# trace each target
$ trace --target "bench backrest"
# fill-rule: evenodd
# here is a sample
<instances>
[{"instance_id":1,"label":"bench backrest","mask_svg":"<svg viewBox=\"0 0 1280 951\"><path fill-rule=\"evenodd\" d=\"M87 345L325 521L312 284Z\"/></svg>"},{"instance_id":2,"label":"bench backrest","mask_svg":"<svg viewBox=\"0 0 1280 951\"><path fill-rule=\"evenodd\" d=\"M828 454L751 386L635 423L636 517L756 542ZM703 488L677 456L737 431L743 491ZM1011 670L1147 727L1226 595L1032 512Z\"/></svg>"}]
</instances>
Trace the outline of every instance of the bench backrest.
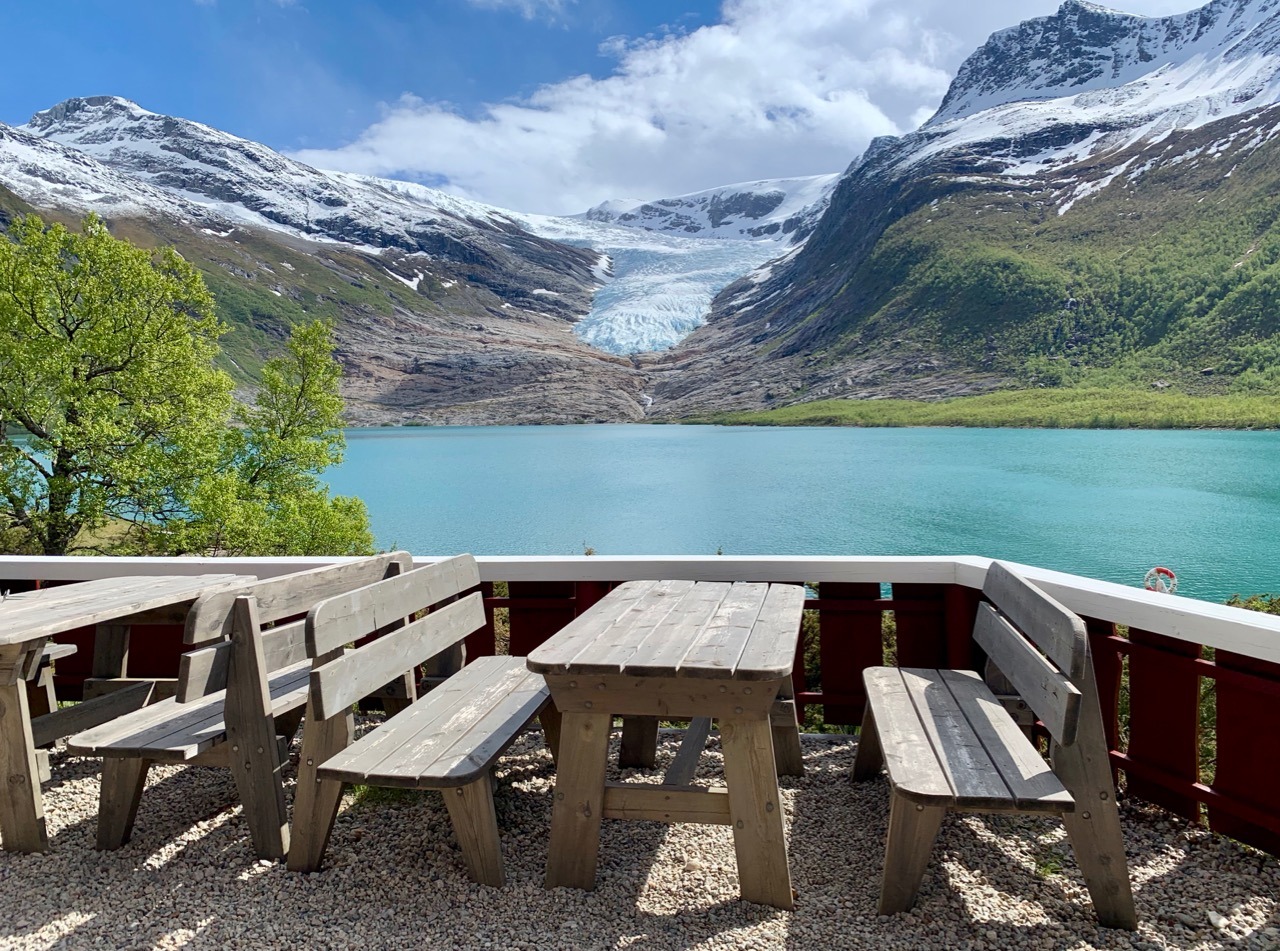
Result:
<instances>
[{"instance_id":1,"label":"bench backrest","mask_svg":"<svg viewBox=\"0 0 1280 951\"><path fill-rule=\"evenodd\" d=\"M339 714L374 690L449 648L486 624L482 596L478 591L456 600L451 600L480 586L479 571L473 556L462 555L325 600L312 608L305 621L306 655L321 661L311 672L310 698L318 718L324 721ZM368 635L407 620L402 626L349 651L343 649Z\"/></svg>"},{"instance_id":2,"label":"bench backrest","mask_svg":"<svg viewBox=\"0 0 1280 951\"><path fill-rule=\"evenodd\" d=\"M977 643L1059 743L1067 747L1075 742L1081 713L1081 682L1092 676L1087 635L1083 620L1037 587L1000 562L990 564L982 591L990 603L980 603L973 635Z\"/></svg>"},{"instance_id":3,"label":"bench backrest","mask_svg":"<svg viewBox=\"0 0 1280 951\"><path fill-rule=\"evenodd\" d=\"M186 643L210 645L184 654L181 658L177 696L179 702L186 702L226 688L233 647L230 639L236 632L260 636L262 642L263 676L307 658L305 643L305 618L300 618L319 600L412 570L412 555L399 551L266 579L232 591L213 594L197 600L188 616L184 637ZM287 618L298 618L281 624L275 623Z\"/></svg>"}]
</instances>

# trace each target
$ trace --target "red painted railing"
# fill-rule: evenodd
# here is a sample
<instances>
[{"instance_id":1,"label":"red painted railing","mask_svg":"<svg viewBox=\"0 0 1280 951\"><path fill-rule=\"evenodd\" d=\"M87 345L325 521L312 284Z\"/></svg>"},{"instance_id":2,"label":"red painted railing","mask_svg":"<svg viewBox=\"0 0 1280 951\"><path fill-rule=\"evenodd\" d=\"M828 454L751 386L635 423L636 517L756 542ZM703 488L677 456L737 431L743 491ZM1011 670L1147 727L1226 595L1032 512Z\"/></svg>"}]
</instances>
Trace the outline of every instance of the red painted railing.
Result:
<instances>
[{"instance_id":1,"label":"red painted railing","mask_svg":"<svg viewBox=\"0 0 1280 951\"><path fill-rule=\"evenodd\" d=\"M1273 658L1280 634L1271 630L1273 619L1255 621L1244 611L1220 620L1222 607L1177 599L1152 603L1120 588L1122 605L1111 617L1155 615L1170 619L1163 632L1119 628L1113 620L1086 616L1112 759L1126 792L1274 854L1280 854L1280 663L1221 648L1211 653L1187 637L1183 617L1194 616L1201 637L1238 647L1237 641L1263 645L1257 652ZM877 582L823 580L813 587L795 673L796 700L803 707L821 706L823 720L852 727L860 722L864 701L860 671L893 660L905 666L975 667L982 658L970 638L984 568L959 559L967 583L894 582L886 587ZM466 640L469 658L498 650L496 611L506 611L510 653L525 654L601 598L614 584L598 580L607 569L601 558L588 566L556 564L554 571L516 560L511 573L555 580L511 580L503 597L494 596L494 582L502 580L503 559L483 569L487 626ZM170 627L134 630L129 659L131 675L174 676L181 647L180 630ZM708 577L770 577L771 566L726 560L708 563L629 567L627 577ZM1116 594L1099 583L1045 572L1045 583L1081 615L1116 603ZM93 630L85 629L72 638L82 649L57 663L59 693L72 699L91 664ZM822 563L825 577L875 577L865 565L855 571ZM1216 707L1201 704L1206 685L1214 690ZM0 589L21 590L29 581L0 582ZM1248 635L1219 636L1219 627L1242 630ZM886 614L893 616L892 637L884 636ZM564 580L578 573L596 580ZM238 565L236 569L253 573L259 568Z\"/></svg>"}]
</instances>

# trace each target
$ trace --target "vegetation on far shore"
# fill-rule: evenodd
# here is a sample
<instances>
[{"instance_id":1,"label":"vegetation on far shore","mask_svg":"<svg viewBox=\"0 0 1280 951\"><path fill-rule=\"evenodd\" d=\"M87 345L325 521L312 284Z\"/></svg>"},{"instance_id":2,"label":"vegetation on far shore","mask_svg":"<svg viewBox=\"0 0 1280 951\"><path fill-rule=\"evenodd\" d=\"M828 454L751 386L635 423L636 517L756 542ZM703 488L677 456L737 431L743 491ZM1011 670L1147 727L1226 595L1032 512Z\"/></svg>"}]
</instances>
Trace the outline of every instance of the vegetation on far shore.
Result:
<instances>
[{"instance_id":1,"label":"vegetation on far shore","mask_svg":"<svg viewBox=\"0 0 1280 951\"><path fill-rule=\"evenodd\" d=\"M938 426L1113 429L1118 428L1166 429L1185 428L1254 429L1280 428L1280 396L1238 394L1194 396L1172 391L1109 389L1046 388L1030 390L1004 391L934 402L891 399L859 400L827 400L797 404L766 411L713 414L689 418L682 422L741 425L902 427L907 426Z\"/></svg>"}]
</instances>

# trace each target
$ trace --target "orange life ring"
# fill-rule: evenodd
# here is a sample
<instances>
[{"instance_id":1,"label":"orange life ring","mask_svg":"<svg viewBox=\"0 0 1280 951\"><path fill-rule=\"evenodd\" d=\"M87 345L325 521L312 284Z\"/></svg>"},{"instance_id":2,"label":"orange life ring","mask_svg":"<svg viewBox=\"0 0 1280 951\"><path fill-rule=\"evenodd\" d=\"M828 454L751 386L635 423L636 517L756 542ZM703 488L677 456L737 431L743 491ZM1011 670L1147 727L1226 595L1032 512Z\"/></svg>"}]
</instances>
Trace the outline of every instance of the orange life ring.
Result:
<instances>
[{"instance_id":1,"label":"orange life ring","mask_svg":"<svg viewBox=\"0 0 1280 951\"><path fill-rule=\"evenodd\" d=\"M1177 586L1177 576L1171 569L1161 566L1155 566L1147 572L1144 579L1144 589L1164 593L1175 593Z\"/></svg>"}]
</instances>

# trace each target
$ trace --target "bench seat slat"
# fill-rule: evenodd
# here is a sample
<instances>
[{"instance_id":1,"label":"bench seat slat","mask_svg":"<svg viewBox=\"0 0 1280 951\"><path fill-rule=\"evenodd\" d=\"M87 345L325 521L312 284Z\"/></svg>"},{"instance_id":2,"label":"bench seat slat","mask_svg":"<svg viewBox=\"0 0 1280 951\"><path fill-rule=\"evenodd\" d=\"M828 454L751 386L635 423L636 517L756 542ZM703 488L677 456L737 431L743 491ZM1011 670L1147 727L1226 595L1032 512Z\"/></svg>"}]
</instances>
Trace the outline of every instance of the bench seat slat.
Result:
<instances>
[{"instance_id":1,"label":"bench seat slat","mask_svg":"<svg viewBox=\"0 0 1280 951\"><path fill-rule=\"evenodd\" d=\"M1074 811L1074 800L1044 759L977 673L972 671L942 670L941 675L1015 800L1018 809L1027 812L1044 812L1053 814Z\"/></svg>"},{"instance_id":2,"label":"bench seat slat","mask_svg":"<svg viewBox=\"0 0 1280 951\"><path fill-rule=\"evenodd\" d=\"M885 667L872 667L864 669L864 681L869 705L875 720L878 734L882 737L883 756L888 773L895 785L915 801L927 805L950 805L954 803L955 794L935 756L920 756L918 750L931 750L930 740L924 730L899 668Z\"/></svg>"},{"instance_id":3,"label":"bench seat slat","mask_svg":"<svg viewBox=\"0 0 1280 951\"><path fill-rule=\"evenodd\" d=\"M548 697L542 677L528 673L521 658L496 656L478 659L411 706L324 763L318 772L319 777L347 782L415 788L431 788L462 785L475 779L508 744ZM478 766L464 762L469 755L481 756L488 757ZM492 732L496 745L483 739Z\"/></svg>"},{"instance_id":4,"label":"bench seat slat","mask_svg":"<svg viewBox=\"0 0 1280 951\"><path fill-rule=\"evenodd\" d=\"M921 725L939 765L955 795L955 804L972 807L1009 807L1012 796L978 736L937 669L902 668L904 683L921 720Z\"/></svg>"},{"instance_id":5,"label":"bench seat slat","mask_svg":"<svg viewBox=\"0 0 1280 951\"><path fill-rule=\"evenodd\" d=\"M69 749L76 753L117 757L132 757L179 762L191 759L226 739L223 690L189 703L178 703L176 698L170 698L118 719L109 724L77 735L69 740ZM269 680L273 714L277 715L305 704L308 689L309 663L303 662L273 673Z\"/></svg>"}]
</instances>

